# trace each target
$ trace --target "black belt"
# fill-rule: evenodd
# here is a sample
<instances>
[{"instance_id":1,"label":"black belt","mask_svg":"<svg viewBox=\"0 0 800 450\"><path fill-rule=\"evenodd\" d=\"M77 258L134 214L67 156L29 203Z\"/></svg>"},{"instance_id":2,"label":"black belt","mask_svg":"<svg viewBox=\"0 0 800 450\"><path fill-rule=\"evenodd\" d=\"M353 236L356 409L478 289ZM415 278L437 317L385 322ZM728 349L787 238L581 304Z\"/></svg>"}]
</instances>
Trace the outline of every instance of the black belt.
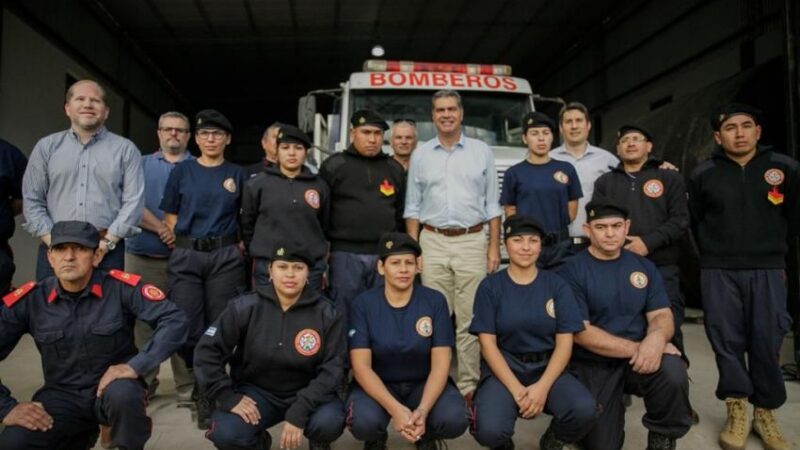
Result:
<instances>
[{"instance_id":1,"label":"black belt","mask_svg":"<svg viewBox=\"0 0 800 450\"><path fill-rule=\"evenodd\" d=\"M532 352L530 353L513 353L511 354L514 358L523 363L536 363L548 360L551 356L551 352Z\"/></svg>"},{"instance_id":2,"label":"black belt","mask_svg":"<svg viewBox=\"0 0 800 450\"><path fill-rule=\"evenodd\" d=\"M204 252L210 252L238 242L239 240L238 235L233 234L226 236L217 236L201 238L193 238L186 236L176 236L175 245L177 247Z\"/></svg>"}]
</instances>

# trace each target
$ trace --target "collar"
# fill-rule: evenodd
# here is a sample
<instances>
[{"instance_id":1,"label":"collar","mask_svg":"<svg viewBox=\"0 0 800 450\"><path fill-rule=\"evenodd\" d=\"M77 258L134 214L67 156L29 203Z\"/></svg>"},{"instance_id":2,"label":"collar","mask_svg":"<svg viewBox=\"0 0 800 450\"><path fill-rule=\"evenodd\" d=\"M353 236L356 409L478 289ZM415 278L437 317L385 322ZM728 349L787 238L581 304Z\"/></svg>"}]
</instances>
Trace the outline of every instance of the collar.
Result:
<instances>
[{"instance_id":1,"label":"collar","mask_svg":"<svg viewBox=\"0 0 800 450\"><path fill-rule=\"evenodd\" d=\"M453 151L454 150L461 148L461 149L465 148L465 135L462 129L459 139L453 147ZM435 138L435 142L434 149L446 150L445 146L441 142L438 132Z\"/></svg>"},{"instance_id":2,"label":"collar","mask_svg":"<svg viewBox=\"0 0 800 450\"><path fill-rule=\"evenodd\" d=\"M561 145L552 150L552 152L555 152L560 155L565 155L575 159L581 159L596 153L600 149L587 142L587 147L583 154L579 158L575 158L572 154L567 151L565 145Z\"/></svg>"},{"instance_id":3,"label":"collar","mask_svg":"<svg viewBox=\"0 0 800 450\"><path fill-rule=\"evenodd\" d=\"M180 158L175 162L178 163L183 162L191 157L191 155L188 150L185 150L182 154ZM164 156L164 151L160 147L157 153L157 158L164 161L168 162Z\"/></svg>"},{"instance_id":4,"label":"collar","mask_svg":"<svg viewBox=\"0 0 800 450\"><path fill-rule=\"evenodd\" d=\"M662 165L663 161L657 158L650 157L643 165L639 171L634 173L639 173L651 169L658 169ZM625 170L623 162L622 163L621 159L617 166L611 168L612 171L617 172L629 174Z\"/></svg>"},{"instance_id":5,"label":"collar","mask_svg":"<svg viewBox=\"0 0 800 450\"><path fill-rule=\"evenodd\" d=\"M99 273L99 271L95 270L87 286L78 298L81 299L90 295L98 299L103 299L103 294L102 285L103 275ZM63 289L55 276L49 278L47 285L51 288L47 297L47 303L51 304L60 298L67 298L69 297Z\"/></svg>"},{"instance_id":6,"label":"collar","mask_svg":"<svg viewBox=\"0 0 800 450\"><path fill-rule=\"evenodd\" d=\"M75 131L74 129L70 128L68 131L78 142L85 146L91 145L93 143L101 139L105 136L107 132L107 128L105 126L101 126L91 137L89 141L85 144L82 143L79 135Z\"/></svg>"}]
</instances>

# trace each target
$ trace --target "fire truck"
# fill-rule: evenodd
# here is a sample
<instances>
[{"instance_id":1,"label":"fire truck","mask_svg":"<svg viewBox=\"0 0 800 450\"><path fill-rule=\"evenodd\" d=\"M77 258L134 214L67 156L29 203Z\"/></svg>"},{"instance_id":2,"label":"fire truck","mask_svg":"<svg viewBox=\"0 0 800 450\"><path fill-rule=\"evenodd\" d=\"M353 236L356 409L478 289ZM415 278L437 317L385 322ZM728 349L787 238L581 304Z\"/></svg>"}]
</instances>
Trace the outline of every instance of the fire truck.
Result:
<instances>
[{"instance_id":1,"label":"fire truck","mask_svg":"<svg viewBox=\"0 0 800 450\"><path fill-rule=\"evenodd\" d=\"M507 169L524 158L527 150L521 138L521 118L543 102L564 103L559 99L552 99L534 95L528 80L511 76L511 67L506 65L463 64L376 60L366 60L362 72L354 72L339 88L312 91L299 100L298 119L299 126L314 137L314 161L321 161L331 153L344 150L349 144L349 118L354 111L368 109L379 113L390 125L397 120L413 120L416 124L420 143L433 138L436 132L432 119L431 95L442 88L457 90L462 98L464 110L462 132L467 136L483 140L493 149L500 182ZM392 153L387 139L384 143L384 151Z\"/></svg>"}]
</instances>

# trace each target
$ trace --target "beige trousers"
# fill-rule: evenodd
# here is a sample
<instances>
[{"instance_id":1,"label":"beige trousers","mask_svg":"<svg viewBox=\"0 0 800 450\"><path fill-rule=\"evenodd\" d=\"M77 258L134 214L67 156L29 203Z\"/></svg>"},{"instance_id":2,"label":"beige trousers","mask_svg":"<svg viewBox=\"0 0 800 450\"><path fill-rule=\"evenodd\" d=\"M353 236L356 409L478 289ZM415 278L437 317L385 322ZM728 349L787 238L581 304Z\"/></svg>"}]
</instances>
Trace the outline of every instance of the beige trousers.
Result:
<instances>
[{"instance_id":1,"label":"beige trousers","mask_svg":"<svg viewBox=\"0 0 800 450\"><path fill-rule=\"evenodd\" d=\"M167 286L167 265L168 259L161 259L125 253L125 270L142 276L143 283L151 283L166 292ZM185 361L175 353L170 359L178 399L182 401L190 401L194 382L192 370L186 367ZM136 347L140 348L153 336L153 330L149 325L137 320L134 329ZM149 387L157 377L159 372L158 368L152 373L143 376Z\"/></svg>"},{"instance_id":2,"label":"beige trousers","mask_svg":"<svg viewBox=\"0 0 800 450\"><path fill-rule=\"evenodd\" d=\"M487 238L484 232L480 232L450 237L423 229L420 234L419 242L423 251L422 256L423 262L422 279L423 285L438 290L446 297L450 313L455 315L456 349L457 364L456 383L462 395L472 391L478 386L480 354L477 338L468 332L472 320L475 295L479 284L486 275L487 253Z\"/></svg>"}]
</instances>

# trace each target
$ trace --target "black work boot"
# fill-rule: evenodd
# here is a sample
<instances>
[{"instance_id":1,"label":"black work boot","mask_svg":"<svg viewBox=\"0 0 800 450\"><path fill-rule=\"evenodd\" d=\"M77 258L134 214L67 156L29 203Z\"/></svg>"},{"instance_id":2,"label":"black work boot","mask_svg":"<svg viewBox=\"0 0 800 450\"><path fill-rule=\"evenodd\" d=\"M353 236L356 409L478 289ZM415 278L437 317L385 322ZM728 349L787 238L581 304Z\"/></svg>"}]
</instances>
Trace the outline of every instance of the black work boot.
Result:
<instances>
[{"instance_id":1,"label":"black work boot","mask_svg":"<svg viewBox=\"0 0 800 450\"><path fill-rule=\"evenodd\" d=\"M540 450L560 450L564 449L567 444L566 442L560 440L556 437L552 427L548 427L546 431L542 436L539 443Z\"/></svg>"},{"instance_id":2,"label":"black work boot","mask_svg":"<svg viewBox=\"0 0 800 450\"><path fill-rule=\"evenodd\" d=\"M372 441L365 441L363 448L363 450L388 450L387 443L388 435L384 434L382 438L378 440Z\"/></svg>"},{"instance_id":3,"label":"black work boot","mask_svg":"<svg viewBox=\"0 0 800 450\"><path fill-rule=\"evenodd\" d=\"M272 443L272 439L270 434L265 430L258 441L256 446L256 450L270 450ZM311 450L316 450L312 445Z\"/></svg>"},{"instance_id":4,"label":"black work boot","mask_svg":"<svg viewBox=\"0 0 800 450\"><path fill-rule=\"evenodd\" d=\"M197 425L199 429L203 430L207 430L210 428L211 424L212 402L206 395L200 394L196 403L197 419Z\"/></svg>"},{"instance_id":5,"label":"black work boot","mask_svg":"<svg viewBox=\"0 0 800 450\"><path fill-rule=\"evenodd\" d=\"M513 450L515 449L515 445L513 441L514 440L509 440L504 444L499 446L493 447L491 447L491 450Z\"/></svg>"},{"instance_id":6,"label":"black work boot","mask_svg":"<svg viewBox=\"0 0 800 450\"><path fill-rule=\"evenodd\" d=\"M652 431L648 431L648 443L647 450L676 450L676 439Z\"/></svg>"}]
</instances>

